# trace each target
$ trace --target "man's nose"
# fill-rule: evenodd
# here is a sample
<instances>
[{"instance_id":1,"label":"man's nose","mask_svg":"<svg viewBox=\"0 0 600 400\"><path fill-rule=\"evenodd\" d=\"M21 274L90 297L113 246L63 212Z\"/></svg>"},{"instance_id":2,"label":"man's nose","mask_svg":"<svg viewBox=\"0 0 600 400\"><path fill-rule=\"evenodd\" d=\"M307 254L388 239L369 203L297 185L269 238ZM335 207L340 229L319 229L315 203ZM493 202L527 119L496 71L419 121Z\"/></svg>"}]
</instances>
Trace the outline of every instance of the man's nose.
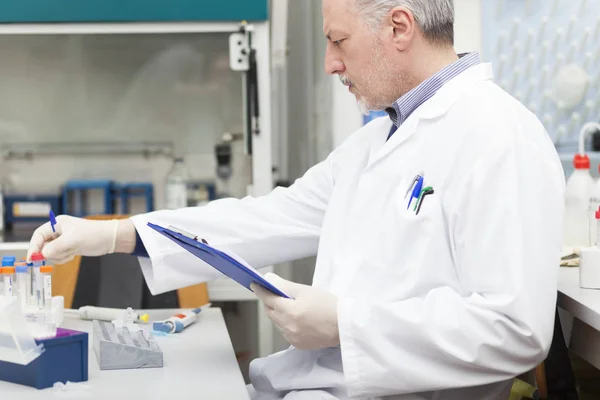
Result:
<instances>
[{"instance_id":1,"label":"man's nose","mask_svg":"<svg viewBox=\"0 0 600 400\"><path fill-rule=\"evenodd\" d=\"M343 74L345 71L345 66L343 62L337 58L330 54L326 54L325 61L325 72L331 75L339 74Z\"/></svg>"}]
</instances>

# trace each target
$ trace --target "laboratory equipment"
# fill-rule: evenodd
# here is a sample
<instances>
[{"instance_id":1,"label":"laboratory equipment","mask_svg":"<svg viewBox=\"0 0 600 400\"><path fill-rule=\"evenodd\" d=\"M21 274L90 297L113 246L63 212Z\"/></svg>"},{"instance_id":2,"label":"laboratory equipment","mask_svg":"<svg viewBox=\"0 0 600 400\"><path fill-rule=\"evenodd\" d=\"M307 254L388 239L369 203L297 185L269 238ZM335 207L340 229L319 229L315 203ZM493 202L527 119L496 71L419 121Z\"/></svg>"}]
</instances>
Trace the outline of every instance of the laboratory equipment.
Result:
<instances>
[{"instance_id":1,"label":"laboratory equipment","mask_svg":"<svg viewBox=\"0 0 600 400\"><path fill-rule=\"evenodd\" d=\"M99 9L87 1L70 10L66 7L47 7L48 13L33 12L37 7L24 7L19 1L0 5L0 21L7 30L17 29L19 35L4 35L0 41L13 55L15 60L25 60L28 46L10 46L22 38L34 45L39 40L56 41L58 62L70 63L73 55L61 48L72 44L63 43L56 31L66 33L90 52L99 51L94 43L110 36L112 45L105 48L118 63L103 65L101 69L85 69L86 79L95 83L85 95L96 105L92 109L105 110L86 119L67 118L69 113L53 117L66 122L64 126L49 126L51 134L38 125L49 110L44 106L23 115L10 115L11 126L24 127L36 137L21 158L29 157L29 164L42 164L32 169L32 181L44 167L46 153L70 163L69 157L75 158L77 168L53 169L52 179L115 178L131 179L143 175L143 180L152 179L156 196L160 196L160 207L164 207L164 179L161 183L156 177L167 174L161 157L168 153L155 153L152 146L145 153L135 152L135 160L123 160L125 152L99 153L96 144L118 137L117 143L127 148L130 141L141 140L160 136L168 140L173 149L187 151L202 155L202 151L213 147L214 129L223 130L244 128L246 82L253 82L253 93L259 93L260 114L254 113L246 119L253 122L253 131L243 132L250 140L254 139L252 167L240 169L243 179L232 179L233 194L242 197L250 186L252 195L261 196L271 191L273 158L272 122L280 116L272 114L272 96L280 93L271 78L272 37L282 38L288 30L274 31L269 14L270 4L266 0L198 3L185 0L158 4L149 11L142 0L134 0L123 8L118 1L110 0L115 6ZM232 34L244 36L247 40L239 51L248 55L247 70L231 72L228 61L240 59L229 55L227 38ZM56 60L47 59L40 66L41 74L29 81L32 93L38 93ZM83 140L65 149L61 146L76 137L69 133L87 129L79 124L96 126ZM113 91L105 97L89 95L115 83L114 76L119 76L119 85L129 89L124 92ZM248 294L233 285L228 288L226 301L245 301ZM270 334L261 334L261 355L272 353ZM211 160L194 158L194 162L209 179ZM48 138L63 140L58 146L37 145ZM122 51L136 56L130 60L118 58ZM172 59L183 46L186 58ZM94 143L81 153L76 152L85 142ZM174 88L173 97L159 95ZM199 130L197 122L211 120ZM65 102L81 101L68 96ZM176 127L168 121L175 115ZM148 40L157 46L142 45ZM268 321L261 312L257 318ZM66 76L68 82L77 77ZM244 79L247 72L253 79ZM24 31L33 35L21 36ZM107 157L99 161L95 157Z\"/></svg>"},{"instance_id":2,"label":"laboratory equipment","mask_svg":"<svg viewBox=\"0 0 600 400\"><path fill-rule=\"evenodd\" d=\"M64 310L64 312L70 315L75 315L82 319L87 320L112 321L119 318L124 309L111 308L107 308L91 306L85 306L75 310ZM147 323L149 320L149 316L145 313L143 314L133 311L135 314L134 322L143 323Z\"/></svg>"},{"instance_id":3,"label":"laboratory equipment","mask_svg":"<svg viewBox=\"0 0 600 400\"><path fill-rule=\"evenodd\" d=\"M16 277L16 295L19 301L20 306L22 310L25 310L29 294L28 285L28 270L27 266L25 262L19 262L15 263Z\"/></svg>"},{"instance_id":4,"label":"laboratory equipment","mask_svg":"<svg viewBox=\"0 0 600 400\"><path fill-rule=\"evenodd\" d=\"M32 295L34 299L32 302L36 307L41 308L43 289L43 282L40 273L40 269L44 264L45 259L41 253L34 253L31 255L32 267Z\"/></svg>"},{"instance_id":5,"label":"laboratory equipment","mask_svg":"<svg viewBox=\"0 0 600 400\"><path fill-rule=\"evenodd\" d=\"M594 183L589 171L590 167L590 161L588 156L584 154L576 154L573 161L575 170L567 180L565 196L565 207L564 230L563 244L567 246L589 246L588 223L588 214L590 205L592 190Z\"/></svg>"},{"instance_id":6,"label":"laboratory equipment","mask_svg":"<svg viewBox=\"0 0 600 400\"><path fill-rule=\"evenodd\" d=\"M4 288L3 295L6 296L15 296L13 289L13 284L15 277L15 266L5 266L1 268L2 283Z\"/></svg>"},{"instance_id":7,"label":"laboratory equipment","mask_svg":"<svg viewBox=\"0 0 600 400\"><path fill-rule=\"evenodd\" d=\"M6 196L5 202L6 214L6 223L9 230L14 224L27 223L42 223L46 221L50 210L61 211L61 206L60 195L45 194L43 195L13 195L11 194Z\"/></svg>"},{"instance_id":8,"label":"laboratory equipment","mask_svg":"<svg viewBox=\"0 0 600 400\"><path fill-rule=\"evenodd\" d=\"M113 191L114 182L111 180L71 180L66 182L63 188L62 201L62 212L69 215L80 217L92 214L114 214ZM94 212L88 208L89 197L92 191L98 191L102 192L103 200L103 209ZM46 218L49 213L46 213Z\"/></svg>"},{"instance_id":9,"label":"laboratory equipment","mask_svg":"<svg viewBox=\"0 0 600 400\"><path fill-rule=\"evenodd\" d=\"M27 276L28 282L27 286L28 294L26 301L28 307L34 307L38 304L35 295L35 269L32 262L27 262Z\"/></svg>"},{"instance_id":10,"label":"laboratory equipment","mask_svg":"<svg viewBox=\"0 0 600 400\"><path fill-rule=\"evenodd\" d=\"M19 356L14 358L12 362L3 357L4 349L0 348L0 380L41 389L52 387L56 382L80 382L88 380L88 333L64 329L58 329L54 337L35 341L28 332L21 315L17 329L13 329L14 347L14 353ZM0 314L0 333L4 324L5 324ZM19 309L18 305L15 300L13 309Z\"/></svg>"},{"instance_id":11,"label":"laboratory equipment","mask_svg":"<svg viewBox=\"0 0 600 400\"><path fill-rule=\"evenodd\" d=\"M184 330L188 326L197 321L199 315L204 307L191 310L178 313L168 319L164 321L157 321L153 323L153 330L155 331L167 333L178 333Z\"/></svg>"},{"instance_id":12,"label":"laboratory equipment","mask_svg":"<svg viewBox=\"0 0 600 400\"><path fill-rule=\"evenodd\" d=\"M217 196L216 191L216 187L215 183L210 181L194 180L189 180L187 187L188 197L187 202L188 206L204 206L211 201L215 200Z\"/></svg>"},{"instance_id":13,"label":"laboratory equipment","mask_svg":"<svg viewBox=\"0 0 600 400\"><path fill-rule=\"evenodd\" d=\"M38 357L43 351L42 347L36 344L30 332L21 309L15 297L0 297L0 370L2 364L6 363L26 365ZM0 380L4 380L1 375Z\"/></svg>"},{"instance_id":14,"label":"laboratory equipment","mask_svg":"<svg viewBox=\"0 0 600 400\"><path fill-rule=\"evenodd\" d=\"M126 327L116 327L113 323L109 322L93 320L93 347L101 370L129 369L148 368L163 368L163 355L161 350L153 337L149 332L141 330L132 331Z\"/></svg>"},{"instance_id":15,"label":"laboratory equipment","mask_svg":"<svg viewBox=\"0 0 600 400\"><path fill-rule=\"evenodd\" d=\"M581 288L594 289L600 289L600 211L600 206L594 213L595 220L596 240L595 245L582 249L580 253L579 276Z\"/></svg>"},{"instance_id":16,"label":"laboratory equipment","mask_svg":"<svg viewBox=\"0 0 600 400\"><path fill-rule=\"evenodd\" d=\"M50 318L52 310L52 277L53 267L48 265L44 265L40 267L40 279L42 286L40 300L38 307L47 311L47 314Z\"/></svg>"},{"instance_id":17,"label":"laboratory equipment","mask_svg":"<svg viewBox=\"0 0 600 400\"><path fill-rule=\"evenodd\" d=\"M154 211L154 187L151 183L138 182L140 183L133 183L115 184L113 190L113 195L120 200L121 212L124 216L131 213L131 201L133 198L140 197L144 198L146 207L145 212L149 212Z\"/></svg>"},{"instance_id":18,"label":"laboratory equipment","mask_svg":"<svg viewBox=\"0 0 600 400\"><path fill-rule=\"evenodd\" d=\"M174 159L172 167L167 176L166 191L166 209L175 209L187 207L187 183L189 179L189 175L183 158L179 157Z\"/></svg>"}]
</instances>

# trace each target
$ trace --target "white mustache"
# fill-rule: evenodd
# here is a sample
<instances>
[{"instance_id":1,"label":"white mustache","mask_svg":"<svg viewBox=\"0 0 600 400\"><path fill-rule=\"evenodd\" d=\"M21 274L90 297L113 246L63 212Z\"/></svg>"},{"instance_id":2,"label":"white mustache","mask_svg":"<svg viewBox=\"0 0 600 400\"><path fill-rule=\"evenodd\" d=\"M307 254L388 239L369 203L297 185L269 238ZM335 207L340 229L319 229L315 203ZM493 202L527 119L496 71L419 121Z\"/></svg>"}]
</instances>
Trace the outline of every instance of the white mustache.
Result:
<instances>
[{"instance_id":1,"label":"white mustache","mask_svg":"<svg viewBox=\"0 0 600 400\"><path fill-rule=\"evenodd\" d=\"M345 85L347 86L351 86L353 85L351 81L347 78L343 76L339 75L340 82Z\"/></svg>"}]
</instances>

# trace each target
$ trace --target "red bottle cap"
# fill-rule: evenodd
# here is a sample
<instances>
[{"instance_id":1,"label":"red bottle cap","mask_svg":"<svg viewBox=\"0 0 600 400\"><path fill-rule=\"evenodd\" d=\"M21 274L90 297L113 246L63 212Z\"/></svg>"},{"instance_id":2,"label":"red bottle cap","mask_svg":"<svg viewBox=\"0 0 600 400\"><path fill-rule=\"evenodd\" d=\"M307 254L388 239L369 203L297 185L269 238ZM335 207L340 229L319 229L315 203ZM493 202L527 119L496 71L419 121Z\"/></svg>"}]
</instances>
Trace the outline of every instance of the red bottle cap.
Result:
<instances>
[{"instance_id":1,"label":"red bottle cap","mask_svg":"<svg viewBox=\"0 0 600 400\"><path fill-rule=\"evenodd\" d=\"M31 260L34 261L44 261L44 258L42 254L38 252L39 253L33 253L31 256Z\"/></svg>"},{"instance_id":2,"label":"red bottle cap","mask_svg":"<svg viewBox=\"0 0 600 400\"><path fill-rule=\"evenodd\" d=\"M576 154L574 157L574 165L575 169L589 169L590 167L590 161L588 156L584 155Z\"/></svg>"}]
</instances>

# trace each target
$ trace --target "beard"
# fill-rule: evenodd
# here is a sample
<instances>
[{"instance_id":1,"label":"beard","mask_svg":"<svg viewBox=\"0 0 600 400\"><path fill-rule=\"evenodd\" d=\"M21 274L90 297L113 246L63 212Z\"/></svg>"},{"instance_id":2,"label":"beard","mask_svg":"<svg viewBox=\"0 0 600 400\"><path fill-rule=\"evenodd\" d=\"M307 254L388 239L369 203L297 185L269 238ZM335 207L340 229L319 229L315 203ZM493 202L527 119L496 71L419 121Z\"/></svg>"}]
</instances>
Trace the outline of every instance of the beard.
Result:
<instances>
[{"instance_id":1,"label":"beard","mask_svg":"<svg viewBox=\"0 0 600 400\"><path fill-rule=\"evenodd\" d=\"M399 72L384 53L380 41L376 40L373 46L373 53L369 59L374 60L368 64L367 72L356 87L352 80L345 76L340 75L339 78L343 84L352 84L357 102L357 107L362 114L368 115L370 111L379 111L391 107L396 100L407 92L410 87L410 80L407 74L403 72Z\"/></svg>"}]
</instances>

